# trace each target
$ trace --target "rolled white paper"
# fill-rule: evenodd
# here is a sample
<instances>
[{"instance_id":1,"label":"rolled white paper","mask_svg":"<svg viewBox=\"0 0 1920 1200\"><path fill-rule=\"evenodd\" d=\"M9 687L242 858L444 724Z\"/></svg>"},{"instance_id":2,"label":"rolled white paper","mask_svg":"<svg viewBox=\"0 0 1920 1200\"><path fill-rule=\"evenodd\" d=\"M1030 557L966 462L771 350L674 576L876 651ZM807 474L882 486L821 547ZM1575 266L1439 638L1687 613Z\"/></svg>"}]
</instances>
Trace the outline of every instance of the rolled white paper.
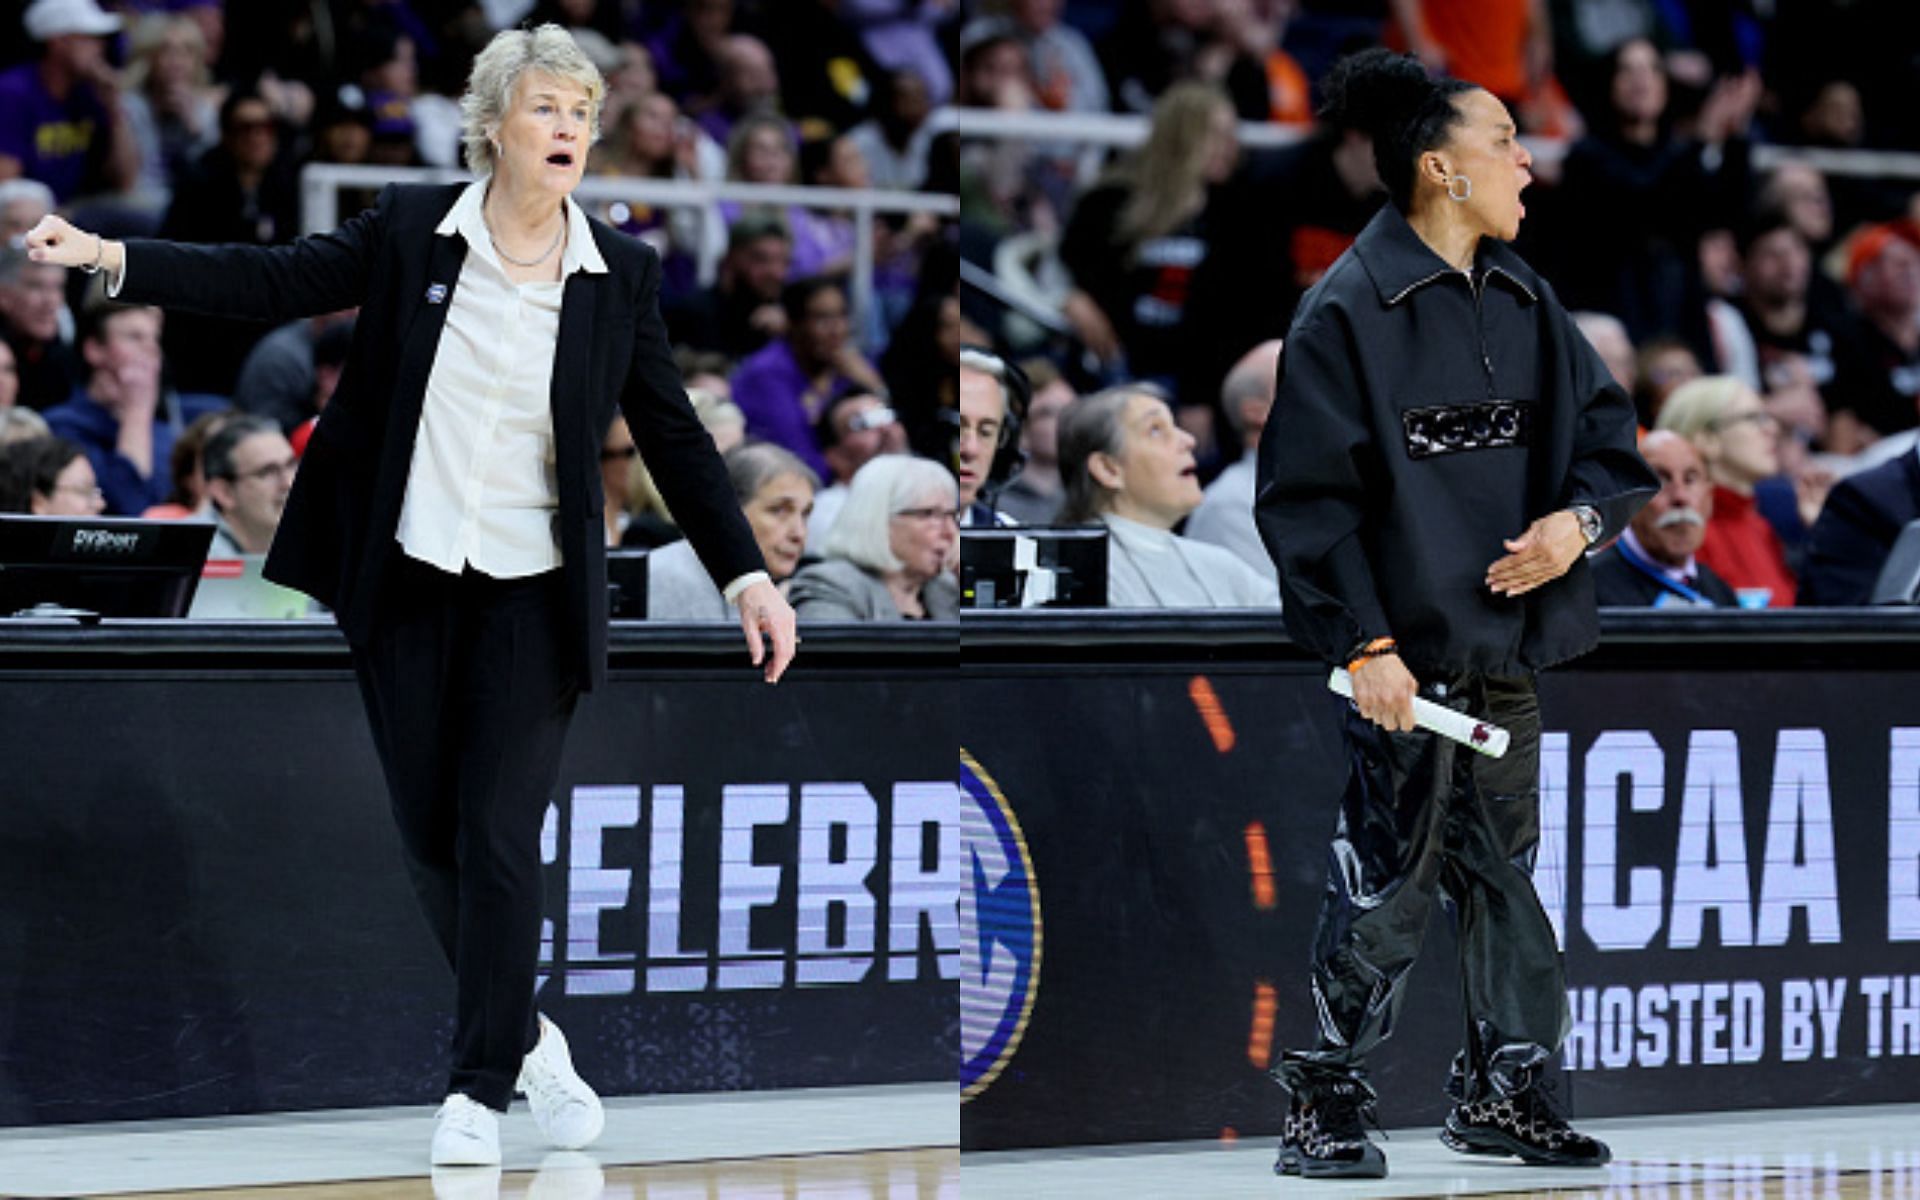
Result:
<instances>
[{"instance_id":1,"label":"rolled white paper","mask_svg":"<svg viewBox=\"0 0 1920 1200\"><path fill-rule=\"evenodd\" d=\"M1498 726L1416 696L1412 702L1416 725L1493 758L1503 757L1508 747L1510 738L1509 732ZM1346 668L1334 668L1328 684L1330 690L1350 700L1353 698L1352 681Z\"/></svg>"}]
</instances>

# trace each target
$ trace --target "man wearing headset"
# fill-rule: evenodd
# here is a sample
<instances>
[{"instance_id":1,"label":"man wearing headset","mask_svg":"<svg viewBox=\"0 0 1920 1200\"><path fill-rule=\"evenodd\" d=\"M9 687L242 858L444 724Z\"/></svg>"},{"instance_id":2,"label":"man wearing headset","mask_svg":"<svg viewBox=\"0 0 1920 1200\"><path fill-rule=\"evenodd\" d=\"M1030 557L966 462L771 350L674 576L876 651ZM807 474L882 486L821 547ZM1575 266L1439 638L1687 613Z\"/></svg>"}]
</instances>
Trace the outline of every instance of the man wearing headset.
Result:
<instances>
[{"instance_id":1,"label":"man wearing headset","mask_svg":"<svg viewBox=\"0 0 1920 1200\"><path fill-rule=\"evenodd\" d=\"M960 524L964 527L1005 527L1019 524L1014 518L996 510L992 502L999 489L1013 476L1019 465L1018 436L1030 387L1020 368L979 346L963 346L960 355L960 379L954 466L959 485Z\"/></svg>"}]
</instances>

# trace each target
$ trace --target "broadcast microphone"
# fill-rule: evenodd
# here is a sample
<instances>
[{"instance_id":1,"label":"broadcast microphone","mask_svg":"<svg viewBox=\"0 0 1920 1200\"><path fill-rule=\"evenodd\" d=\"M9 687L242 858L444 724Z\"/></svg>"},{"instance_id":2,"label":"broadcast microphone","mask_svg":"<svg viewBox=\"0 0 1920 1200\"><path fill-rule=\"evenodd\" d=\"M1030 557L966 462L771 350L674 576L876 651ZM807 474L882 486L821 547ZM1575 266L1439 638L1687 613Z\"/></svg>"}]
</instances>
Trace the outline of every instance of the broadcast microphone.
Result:
<instances>
[{"instance_id":1,"label":"broadcast microphone","mask_svg":"<svg viewBox=\"0 0 1920 1200\"><path fill-rule=\"evenodd\" d=\"M1416 696L1412 702L1415 722L1420 727L1493 758L1501 758L1508 748L1510 737L1509 732L1498 726ZM1345 668L1334 668L1328 683L1329 690L1351 701L1353 697L1351 677Z\"/></svg>"}]
</instances>

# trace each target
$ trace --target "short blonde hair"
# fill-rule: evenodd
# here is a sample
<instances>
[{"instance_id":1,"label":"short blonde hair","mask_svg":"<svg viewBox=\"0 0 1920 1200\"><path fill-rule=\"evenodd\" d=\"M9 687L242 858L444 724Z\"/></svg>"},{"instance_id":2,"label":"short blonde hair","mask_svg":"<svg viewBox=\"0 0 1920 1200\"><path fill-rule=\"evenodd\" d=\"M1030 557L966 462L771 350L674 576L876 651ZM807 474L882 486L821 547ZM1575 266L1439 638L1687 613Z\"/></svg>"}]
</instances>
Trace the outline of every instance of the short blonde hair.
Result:
<instances>
[{"instance_id":1,"label":"short blonde hair","mask_svg":"<svg viewBox=\"0 0 1920 1200\"><path fill-rule=\"evenodd\" d=\"M529 31L509 30L498 33L476 57L465 94L461 98L463 154L468 168L482 177L492 174L494 167L493 135L508 114L518 80L528 71L539 71L578 86L588 93L591 109L589 145L599 140L601 107L607 91L603 76L565 28L549 22Z\"/></svg>"},{"instance_id":2,"label":"short blonde hair","mask_svg":"<svg viewBox=\"0 0 1920 1200\"><path fill-rule=\"evenodd\" d=\"M1692 441L1710 428L1741 393L1752 390L1739 379L1728 375L1699 377L1682 385L1668 396L1659 413L1656 428L1675 432Z\"/></svg>"}]
</instances>

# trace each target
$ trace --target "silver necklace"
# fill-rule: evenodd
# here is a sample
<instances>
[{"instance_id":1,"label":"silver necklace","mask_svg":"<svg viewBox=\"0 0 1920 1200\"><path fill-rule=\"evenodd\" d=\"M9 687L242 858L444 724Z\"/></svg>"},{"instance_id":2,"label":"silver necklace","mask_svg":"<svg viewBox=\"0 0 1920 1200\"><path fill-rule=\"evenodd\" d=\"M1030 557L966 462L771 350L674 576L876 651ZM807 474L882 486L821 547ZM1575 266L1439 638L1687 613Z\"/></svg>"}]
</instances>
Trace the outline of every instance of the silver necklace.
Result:
<instances>
[{"instance_id":1,"label":"silver necklace","mask_svg":"<svg viewBox=\"0 0 1920 1200\"><path fill-rule=\"evenodd\" d=\"M537 257L526 260L516 258L506 253L501 247L489 223L487 227L491 244L498 255L506 262L524 268L537 266L550 257L559 246L567 230L567 223L563 218L550 245Z\"/></svg>"}]
</instances>

